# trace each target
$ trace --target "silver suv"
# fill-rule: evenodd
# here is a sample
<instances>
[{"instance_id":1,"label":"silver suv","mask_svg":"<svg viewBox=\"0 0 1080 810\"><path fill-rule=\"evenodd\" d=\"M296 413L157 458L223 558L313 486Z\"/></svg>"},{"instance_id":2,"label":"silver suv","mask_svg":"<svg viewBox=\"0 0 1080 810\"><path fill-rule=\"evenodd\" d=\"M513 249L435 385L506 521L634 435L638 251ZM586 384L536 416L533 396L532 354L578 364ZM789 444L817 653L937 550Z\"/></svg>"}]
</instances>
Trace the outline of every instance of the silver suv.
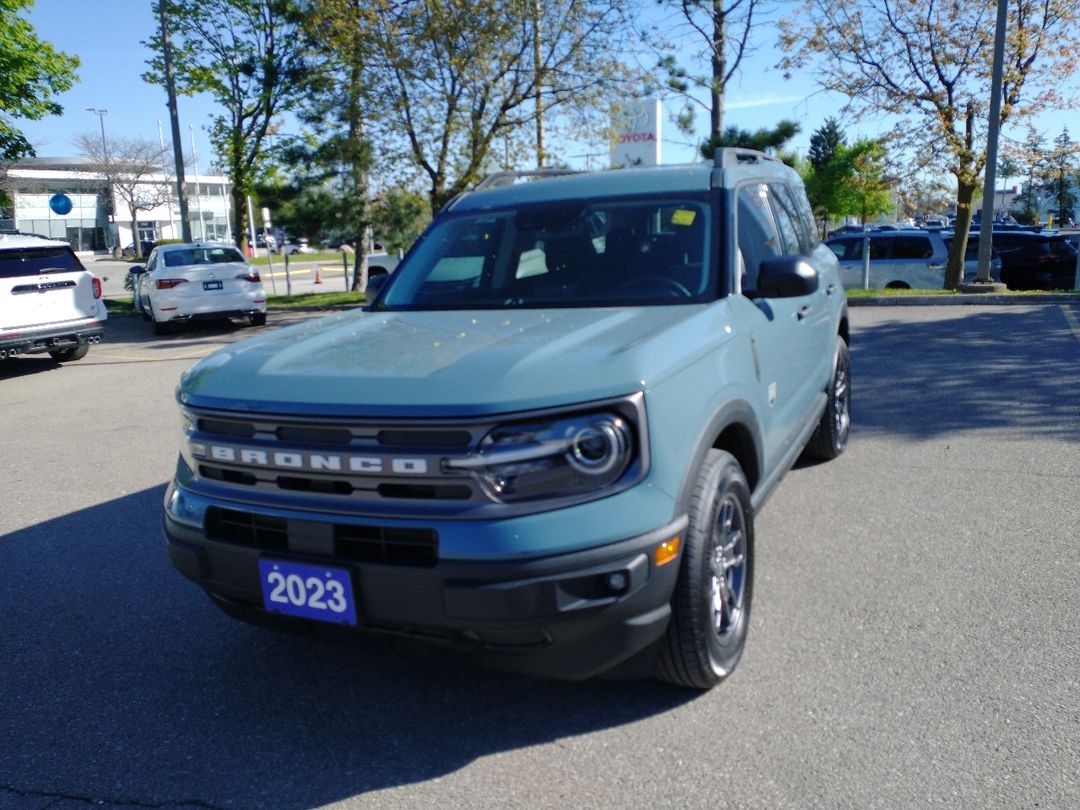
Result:
<instances>
[{"instance_id":1,"label":"silver suv","mask_svg":"<svg viewBox=\"0 0 1080 810\"><path fill-rule=\"evenodd\" d=\"M944 275L953 236L952 232L910 229L893 231L868 231L834 237L824 243L837 255L840 262L842 283L846 289L861 289L864 285L864 246L869 239L870 274L869 289L941 289L944 284ZM977 276L978 258L978 235L969 238L965 258L964 281L974 281ZM994 250L991 261L991 278L996 281L1000 280L1001 258Z\"/></svg>"},{"instance_id":2,"label":"silver suv","mask_svg":"<svg viewBox=\"0 0 1080 810\"><path fill-rule=\"evenodd\" d=\"M16 232L0 232L0 360L23 354L47 353L60 362L79 360L86 355L90 344L99 342L104 334L107 315L100 280L86 270L67 243Z\"/></svg>"}]
</instances>

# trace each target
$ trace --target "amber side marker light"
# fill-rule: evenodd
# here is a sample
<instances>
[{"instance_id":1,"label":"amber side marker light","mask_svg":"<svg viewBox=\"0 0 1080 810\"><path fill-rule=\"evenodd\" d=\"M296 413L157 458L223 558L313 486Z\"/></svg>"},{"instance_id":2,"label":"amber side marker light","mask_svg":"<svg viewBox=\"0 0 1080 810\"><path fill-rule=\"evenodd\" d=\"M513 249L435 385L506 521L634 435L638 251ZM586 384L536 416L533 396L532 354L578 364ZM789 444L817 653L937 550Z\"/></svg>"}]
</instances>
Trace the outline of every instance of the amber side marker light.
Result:
<instances>
[{"instance_id":1,"label":"amber side marker light","mask_svg":"<svg viewBox=\"0 0 1080 810\"><path fill-rule=\"evenodd\" d=\"M676 559L678 556L681 544L681 538L677 536L658 545L654 553L654 558L656 566L662 566Z\"/></svg>"}]
</instances>

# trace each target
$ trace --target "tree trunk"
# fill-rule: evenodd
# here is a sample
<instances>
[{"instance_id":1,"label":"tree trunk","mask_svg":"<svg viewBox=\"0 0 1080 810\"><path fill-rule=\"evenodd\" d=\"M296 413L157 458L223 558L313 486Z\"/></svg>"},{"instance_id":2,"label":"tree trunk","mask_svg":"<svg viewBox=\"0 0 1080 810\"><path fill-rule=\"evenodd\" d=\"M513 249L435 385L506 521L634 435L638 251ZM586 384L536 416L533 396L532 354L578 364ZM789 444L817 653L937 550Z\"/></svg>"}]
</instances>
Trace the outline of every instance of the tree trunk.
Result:
<instances>
[{"instance_id":1,"label":"tree trunk","mask_svg":"<svg viewBox=\"0 0 1080 810\"><path fill-rule=\"evenodd\" d=\"M712 12L713 23L712 54L711 62L712 74L712 79L710 91L711 99L711 114L710 118L711 136L714 139L722 134L724 113L725 91L724 75L727 68L727 63L725 51L726 29L726 16L723 0L714 0Z\"/></svg>"},{"instance_id":2,"label":"tree trunk","mask_svg":"<svg viewBox=\"0 0 1080 810\"><path fill-rule=\"evenodd\" d=\"M946 268L944 282L944 289L953 290L958 290L963 278L966 251L971 222L973 214L972 203L976 189L976 185L970 182L966 183L958 180L957 201L957 213L953 239Z\"/></svg>"},{"instance_id":3,"label":"tree trunk","mask_svg":"<svg viewBox=\"0 0 1080 810\"><path fill-rule=\"evenodd\" d=\"M231 191L232 203L234 214L235 230L234 239L235 244L246 254L249 234L246 201L246 196L241 188L234 181Z\"/></svg>"}]
</instances>

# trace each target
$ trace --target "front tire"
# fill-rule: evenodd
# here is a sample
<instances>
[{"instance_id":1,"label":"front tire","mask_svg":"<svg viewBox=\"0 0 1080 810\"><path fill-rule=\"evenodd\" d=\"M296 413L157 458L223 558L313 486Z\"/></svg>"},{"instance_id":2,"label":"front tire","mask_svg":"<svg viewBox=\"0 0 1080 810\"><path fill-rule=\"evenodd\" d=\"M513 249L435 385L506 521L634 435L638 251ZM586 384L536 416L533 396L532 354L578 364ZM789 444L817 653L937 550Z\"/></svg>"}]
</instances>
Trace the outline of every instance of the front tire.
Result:
<instances>
[{"instance_id":1,"label":"front tire","mask_svg":"<svg viewBox=\"0 0 1080 810\"><path fill-rule=\"evenodd\" d=\"M657 673L660 678L677 685L699 689L709 689L731 673L740 659L746 642L752 598L753 550L753 522L749 486L740 465L730 453L710 449L699 473L690 510L686 541L672 603L672 617L661 645Z\"/></svg>"},{"instance_id":2,"label":"front tire","mask_svg":"<svg viewBox=\"0 0 1080 810\"><path fill-rule=\"evenodd\" d=\"M806 454L811 457L823 460L831 460L837 457L844 451L849 438L851 421L851 394L850 359L848 347L843 338L838 337L833 373L829 383L827 405L819 423L806 448Z\"/></svg>"}]
</instances>

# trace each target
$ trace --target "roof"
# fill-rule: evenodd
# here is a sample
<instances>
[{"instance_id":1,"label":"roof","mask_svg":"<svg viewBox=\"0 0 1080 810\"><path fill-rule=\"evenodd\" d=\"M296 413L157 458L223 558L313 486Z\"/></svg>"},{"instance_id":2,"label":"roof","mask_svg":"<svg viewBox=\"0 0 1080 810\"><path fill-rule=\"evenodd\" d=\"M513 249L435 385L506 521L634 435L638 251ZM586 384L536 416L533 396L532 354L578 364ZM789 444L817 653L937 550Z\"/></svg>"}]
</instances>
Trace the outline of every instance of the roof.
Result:
<instances>
[{"instance_id":1,"label":"roof","mask_svg":"<svg viewBox=\"0 0 1080 810\"><path fill-rule=\"evenodd\" d=\"M39 247L70 247L69 243L61 240L50 239L39 235L16 232L0 232L0 250L19 249Z\"/></svg>"},{"instance_id":2,"label":"roof","mask_svg":"<svg viewBox=\"0 0 1080 810\"><path fill-rule=\"evenodd\" d=\"M454 211L472 211L510 207L532 203L586 198L628 196L643 193L704 192L710 189L712 165L707 163L687 165L674 165L644 168L640 167L574 174L553 177L464 194L453 205Z\"/></svg>"}]
</instances>

